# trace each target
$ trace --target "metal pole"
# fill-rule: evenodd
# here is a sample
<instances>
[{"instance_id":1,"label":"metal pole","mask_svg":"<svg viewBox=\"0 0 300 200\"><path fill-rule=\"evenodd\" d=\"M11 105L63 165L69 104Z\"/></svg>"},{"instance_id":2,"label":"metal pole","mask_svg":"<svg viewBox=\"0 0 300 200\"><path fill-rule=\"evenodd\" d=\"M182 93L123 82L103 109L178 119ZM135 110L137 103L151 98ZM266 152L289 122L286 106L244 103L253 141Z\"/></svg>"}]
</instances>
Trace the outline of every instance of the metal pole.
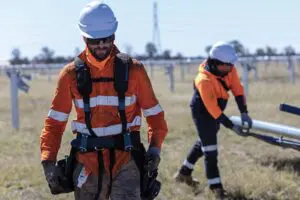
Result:
<instances>
[{"instance_id":1,"label":"metal pole","mask_svg":"<svg viewBox=\"0 0 300 200\"><path fill-rule=\"evenodd\" d=\"M11 81L11 107L12 121L12 125L14 129L19 129L19 111L18 88L18 77L17 73L15 69L12 69L11 72L10 83Z\"/></svg>"},{"instance_id":2,"label":"metal pole","mask_svg":"<svg viewBox=\"0 0 300 200\"><path fill-rule=\"evenodd\" d=\"M187 65L186 70L187 68L187 74L190 74L191 72L191 63L190 65L188 61Z\"/></svg>"},{"instance_id":3,"label":"metal pole","mask_svg":"<svg viewBox=\"0 0 300 200\"><path fill-rule=\"evenodd\" d=\"M166 71L167 69L167 73L169 77L169 88L170 92L174 92L174 64L170 64L169 66L168 64Z\"/></svg>"},{"instance_id":4,"label":"metal pole","mask_svg":"<svg viewBox=\"0 0 300 200\"><path fill-rule=\"evenodd\" d=\"M249 92L249 79L248 74L249 76L248 72L248 68L246 64L244 64L242 65L243 71L243 75L242 77L243 85L245 92L246 97L248 96Z\"/></svg>"},{"instance_id":5,"label":"metal pole","mask_svg":"<svg viewBox=\"0 0 300 200\"><path fill-rule=\"evenodd\" d=\"M258 62L257 57L254 57L251 63L251 69L254 70L254 80L257 81L258 81L258 70L257 66Z\"/></svg>"},{"instance_id":6,"label":"metal pole","mask_svg":"<svg viewBox=\"0 0 300 200\"><path fill-rule=\"evenodd\" d=\"M294 85L295 81L295 68L292 58L292 56L288 56L288 67L290 74L290 79L291 83L293 83Z\"/></svg>"},{"instance_id":7,"label":"metal pole","mask_svg":"<svg viewBox=\"0 0 300 200\"><path fill-rule=\"evenodd\" d=\"M51 82L52 78L51 80L51 70L49 66L47 68L48 78L48 82Z\"/></svg>"},{"instance_id":8,"label":"metal pole","mask_svg":"<svg viewBox=\"0 0 300 200\"><path fill-rule=\"evenodd\" d=\"M293 106L286 104L280 104L279 110L285 112L293 114L300 116L300 108L295 106Z\"/></svg>"},{"instance_id":9,"label":"metal pole","mask_svg":"<svg viewBox=\"0 0 300 200\"><path fill-rule=\"evenodd\" d=\"M150 66L150 75L151 79L154 79L154 67L152 63L148 66Z\"/></svg>"},{"instance_id":10,"label":"metal pole","mask_svg":"<svg viewBox=\"0 0 300 200\"><path fill-rule=\"evenodd\" d=\"M296 139L300 139L300 129L295 127L283 125L275 123L268 122L257 120L253 120L253 122L252 129L260 131L264 131L282 136L284 136ZM242 125L241 120L242 119L238 116L231 116L230 119L234 124L242 126L240 125Z\"/></svg>"},{"instance_id":11,"label":"metal pole","mask_svg":"<svg viewBox=\"0 0 300 200\"><path fill-rule=\"evenodd\" d=\"M254 74L254 80L257 81L258 81L258 70L256 66L253 66Z\"/></svg>"},{"instance_id":12,"label":"metal pole","mask_svg":"<svg viewBox=\"0 0 300 200\"><path fill-rule=\"evenodd\" d=\"M178 64L180 64L181 80L182 81L186 80L185 79L185 70L186 66L183 62Z\"/></svg>"}]
</instances>

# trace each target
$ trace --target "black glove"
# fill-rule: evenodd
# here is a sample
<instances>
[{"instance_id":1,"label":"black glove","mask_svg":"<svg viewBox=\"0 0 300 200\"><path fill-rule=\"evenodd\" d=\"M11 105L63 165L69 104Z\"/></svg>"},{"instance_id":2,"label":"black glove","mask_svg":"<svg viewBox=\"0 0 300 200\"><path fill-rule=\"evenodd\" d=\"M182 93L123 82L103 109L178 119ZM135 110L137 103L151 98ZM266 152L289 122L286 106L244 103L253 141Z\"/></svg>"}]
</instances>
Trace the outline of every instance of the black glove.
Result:
<instances>
[{"instance_id":1,"label":"black glove","mask_svg":"<svg viewBox=\"0 0 300 200\"><path fill-rule=\"evenodd\" d=\"M242 136L244 137L249 136L248 131L243 131L243 128L242 127L238 125L234 125L232 128L232 132L233 130L237 135Z\"/></svg>"},{"instance_id":2,"label":"black glove","mask_svg":"<svg viewBox=\"0 0 300 200\"><path fill-rule=\"evenodd\" d=\"M160 150L156 147L150 147L147 152L146 156L146 160L148 164L147 169L148 167L148 172L151 173L152 173L158 170L158 166L160 162Z\"/></svg>"},{"instance_id":3,"label":"black glove","mask_svg":"<svg viewBox=\"0 0 300 200\"><path fill-rule=\"evenodd\" d=\"M146 154L145 161L145 165L144 167L147 173L145 173L143 177L143 181L141 190L142 196L142 200L153 200L159 194L161 186L161 183L157 180L156 179L158 175L158 166L160 162L160 150L156 147L150 147L147 152Z\"/></svg>"},{"instance_id":4,"label":"black glove","mask_svg":"<svg viewBox=\"0 0 300 200\"><path fill-rule=\"evenodd\" d=\"M249 129L253 128L252 127L252 120L247 113L241 113L241 117L242 125L243 128L246 122L248 126L246 127Z\"/></svg>"},{"instance_id":5,"label":"black glove","mask_svg":"<svg viewBox=\"0 0 300 200\"><path fill-rule=\"evenodd\" d=\"M42 161L42 164L45 176L52 194L57 194L62 193L66 190L60 185L59 180L60 176L60 172L56 166L56 164L54 161L50 161L44 160L46 161Z\"/></svg>"}]
</instances>

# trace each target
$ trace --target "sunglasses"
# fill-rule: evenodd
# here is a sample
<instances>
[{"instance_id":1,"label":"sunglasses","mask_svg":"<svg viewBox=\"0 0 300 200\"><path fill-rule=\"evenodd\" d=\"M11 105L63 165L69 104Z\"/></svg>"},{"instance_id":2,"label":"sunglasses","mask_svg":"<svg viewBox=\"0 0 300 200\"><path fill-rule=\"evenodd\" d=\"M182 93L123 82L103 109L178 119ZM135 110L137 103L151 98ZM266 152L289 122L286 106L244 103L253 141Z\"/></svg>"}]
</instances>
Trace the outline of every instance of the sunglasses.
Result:
<instances>
[{"instance_id":1,"label":"sunglasses","mask_svg":"<svg viewBox=\"0 0 300 200\"><path fill-rule=\"evenodd\" d=\"M115 37L116 36L112 35L111 36L104 38L99 38L95 39L87 38L86 42L88 43L86 44L94 45L105 44L110 43L114 41Z\"/></svg>"},{"instance_id":2,"label":"sunglasses","mask_svg":"<svg viewBox=\"0 0 300 200\"><path fill-rule=\"evenodd\" d=\"M215 64L216 66L223 65L224 66L225 65L229 67L233 67L234 65L230 63L224 62L218 60L217 59Z\"/></svg>"}]
</instances>

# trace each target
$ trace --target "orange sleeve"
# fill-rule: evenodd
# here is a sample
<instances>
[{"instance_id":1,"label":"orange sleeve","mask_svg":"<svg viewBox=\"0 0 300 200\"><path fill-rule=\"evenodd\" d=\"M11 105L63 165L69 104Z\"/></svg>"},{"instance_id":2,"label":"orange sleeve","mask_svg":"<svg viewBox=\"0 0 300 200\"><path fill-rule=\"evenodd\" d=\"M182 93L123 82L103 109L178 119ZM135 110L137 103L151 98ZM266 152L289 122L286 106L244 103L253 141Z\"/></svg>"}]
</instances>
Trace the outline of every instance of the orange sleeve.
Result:
<instances>
[{"instance_id":1,"label":"orange sleeve","mask_svg":"<svg viewBox=\"0 0 300 200\"><path fill-rule=\"evenodd\" d=\"M138 85L137 98L138 104L142 110L143 114L146 119L148 126L148 140L150 144L150 146L154 146L158 148L161 148L163 142L167 134L168 129L167 128L167 124L164 118L164 112L157 99L155 95L149 78L145 69L143 65L141 64L138 68L139 73L138 76Z\"/></svg>"},{"instance_id":2,"label":"orange sleeve","mask_svg":"<svg viewBox=\"0 0 300 200\"><path fill-rule=\"evenodd\" d=\"M72 98L70 88L70 79L68 74L65 68L60 73L58 82L54 98L52 102L52 105L50 109L47 117L44 124L44 127L41 133L40 140L41 160L49 160L56 161L57 154L60 147L62 136L66 126L68 120L69 114L72 108Z\"/></svg>"},{"instance_id":3,"label":"orange sleeve","mask_svg":"<svg viewBox=\"0 0 300 200\"><path fill-rule=\"evenodd\" d=\"M222 113L221 109L219 108L216 95L211 82L207 81L201 81L197 84L197 88L199 92L203 102L208 112L216 119L220 117Z\"/></svg>"},{"instance_id":4,"label":"orange sleeve","mask_svg":"<svg viewBox=\"0 0 300 200\"><path fill-rule=\"evenodd\" d=\"M244 96L244 90L243 86L242 86L239 78L238 75L237 71L235 67L233 67L231 73L231 84L230 82L232 94L235 96Z\"/></svg>"}]
</instances>

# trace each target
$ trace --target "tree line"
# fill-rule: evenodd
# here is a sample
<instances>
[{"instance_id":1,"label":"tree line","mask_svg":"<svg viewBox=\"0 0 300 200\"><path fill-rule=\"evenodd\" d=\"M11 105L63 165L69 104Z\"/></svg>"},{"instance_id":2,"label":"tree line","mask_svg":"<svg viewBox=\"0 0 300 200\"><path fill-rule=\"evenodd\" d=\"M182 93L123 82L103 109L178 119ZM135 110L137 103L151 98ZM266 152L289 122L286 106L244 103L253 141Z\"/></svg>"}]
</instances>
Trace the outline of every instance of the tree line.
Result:
<instances>
[{"instance_id":1,"label":"tree line","mask_svg":"<svg viewBox=\"0 0 300 200\"><path fill-rule=\"evenodd\" d=\"M249 49L248 49L241 43L237 40L231 40L233 41L228 42L232 44L236 51L239 56L269 56L284 55L289 56L294 55L296 54L296 50L290 45L285 46L281 52L279 51L275 48L270 46L262 47L258 47L255 51L254 53L250 53ZM205 52L208 54L212 46L210 45L209 45L205 47Z\"/></svg>"},{"instance_id":2,"label":"tree line","mask_svg":"<svg viewBox=\"0 0 300 200\"><path fill-rule=\"evenodd\" d=\"M11 55L10 64L14 65L19 64L41 64L41 63L45 64L54 63L67 63L72 61L76 55L80 53L80 48L75 48L74 52L74 56L65 56L55 55L55 51L46 46L41 48L41 52L37 55L30 59L27 57L23 57L19 48L12 49ZM136 58L141 60L148 59L182 59L186 57L180 52L173 54L170 49L166 49L160 52L154 43L148 42L145 46L145 52L141 54L133 54L133 50L132 46L128 44L124 46L125 52L130 55ZM240 41L236 40L229 41L233 46L239 56L268 56L268 57L276 55L285 55L290 56L296 54L296 50L290 45L286 46L281 52L275 48L270 46L262 47L257 48L254 53L250 53L250 52ZM204 49L207 54L210 50L212 46L208 45ZM202 58L204 57L199 55L197 58Z\"/></svg>"}]
</instances>

